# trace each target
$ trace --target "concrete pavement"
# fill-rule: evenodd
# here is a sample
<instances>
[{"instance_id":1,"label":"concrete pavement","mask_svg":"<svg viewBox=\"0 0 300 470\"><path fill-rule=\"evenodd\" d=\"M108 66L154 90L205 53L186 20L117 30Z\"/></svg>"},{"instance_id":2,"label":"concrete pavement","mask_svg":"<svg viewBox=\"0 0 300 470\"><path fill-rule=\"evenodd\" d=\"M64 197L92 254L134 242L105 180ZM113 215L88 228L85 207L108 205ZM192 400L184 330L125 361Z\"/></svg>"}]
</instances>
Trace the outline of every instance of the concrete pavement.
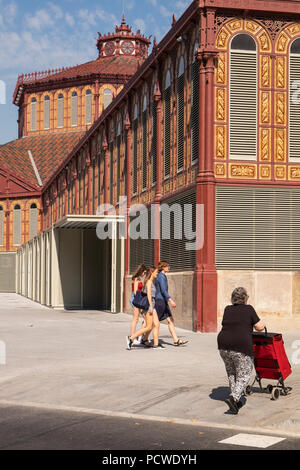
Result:
<instances>
[{"instance_id":1,"label":"concrete pavement","mask_svg":"<svg viewBox=\"0 0 300 470\"><path fill-rule=\"evenodd\" d=\"M281 319L277 317L264 317L269 331L282 332L286 350L294 372L286 381L286 385L293 387L292 393L273 402L268 394L257 391L247 398L247 403L237 416L228 413L224 401L228 393L227 379L223 363L218 354L216 343L216 333L202 334L177 328L178 336L189 340L188 346L174 347L166 325L162 324L160 337L165 346L166 350L154 350L136 346L130 351L126 350L125 336L129 333L131 316L97 311L60 311L49 309L15 294L0 294L0 316L1 328L0 339L6 347L6 364L0 365L0 403L76 411L84 411L111 416L128 417L183 423L252 431L267 432L282 435L300 436L300 319ZM264 385L276 382L263 380Z\"/></svg>"}]
</instances>

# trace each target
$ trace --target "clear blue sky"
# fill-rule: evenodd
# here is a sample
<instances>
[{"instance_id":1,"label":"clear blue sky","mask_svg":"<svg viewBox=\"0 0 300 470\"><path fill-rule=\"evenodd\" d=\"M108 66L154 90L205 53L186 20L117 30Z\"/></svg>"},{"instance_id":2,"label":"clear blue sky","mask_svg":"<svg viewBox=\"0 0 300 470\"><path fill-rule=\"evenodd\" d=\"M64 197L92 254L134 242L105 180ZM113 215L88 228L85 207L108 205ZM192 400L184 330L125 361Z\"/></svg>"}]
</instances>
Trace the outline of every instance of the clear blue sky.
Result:
<instances>
[{"instance_id":1,"label":"clear blue sky","mask_svg":"<svg viewBox=\"0 0 300 470\"><path fill-rule=\"evenodd\" d=\"M132 27L134 32L139 29L147 36L156 36L158 42L167 32L171 26L173 12L178 18L190 4L192 0L55 0L51 1L31 0L0 0L0 102L4 83L6 90L6 104L0 104L0 145L17 138L17 107L12 104L12 97L18 74L74 65L86 62L97 57L96 41L99 31L103 34L113 31L116 24L120 24L124 6L126 22Z\"/></svg>"}]
</instances>

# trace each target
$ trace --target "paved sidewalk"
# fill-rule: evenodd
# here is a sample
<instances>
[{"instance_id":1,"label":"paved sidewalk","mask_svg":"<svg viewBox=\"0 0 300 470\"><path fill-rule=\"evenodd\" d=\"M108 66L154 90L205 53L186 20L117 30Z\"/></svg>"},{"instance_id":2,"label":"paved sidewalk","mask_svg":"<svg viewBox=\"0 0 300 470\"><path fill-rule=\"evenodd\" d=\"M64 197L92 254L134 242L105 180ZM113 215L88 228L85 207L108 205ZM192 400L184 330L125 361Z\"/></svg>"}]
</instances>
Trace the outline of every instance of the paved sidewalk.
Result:
<instances>
[{"instance_id":1,"label":"paved sidewalk","mask_svg":"<svg viewBox=\"0 0 300 470\"><path fill-rule=\"evenodd\" d=\"M274 402L267 393L256 392L247 398L247 404L237 416L228 413L224 401L228 393L227 380L224 367L217 350L215 333L207 334L195 333L177 328L178 336L189 340L188 346L174 347L166 325L161 326L161 338L166 350L154 350L136 346L130 351L126 350L125 336L129 333L131 316L124 314L113 314L95 311L54 311L14 294L0 294L0 315L1 327L0 340L6 344L6 365L0 365L0 403L41 406L46 408L84 410L118 416L132 416L226 427L300 436L300 320L282 319L275 317L264 317L269 330L283 333L287 353L290 361L298 359L299 364L292 364L293 373L285 382L294 389L289 396L282 396ZM275 382L263 380L264 385Z\"/></svg>"}]
</instances>

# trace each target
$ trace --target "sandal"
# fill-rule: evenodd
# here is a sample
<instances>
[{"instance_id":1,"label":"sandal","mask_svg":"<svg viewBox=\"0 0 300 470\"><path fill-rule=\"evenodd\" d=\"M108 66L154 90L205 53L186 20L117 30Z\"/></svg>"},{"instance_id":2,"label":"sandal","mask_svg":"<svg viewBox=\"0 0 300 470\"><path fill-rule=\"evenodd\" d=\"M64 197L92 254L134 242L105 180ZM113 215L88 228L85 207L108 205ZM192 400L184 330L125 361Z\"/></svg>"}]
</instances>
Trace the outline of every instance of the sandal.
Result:
<instances>
[{"instance_id":1,"label":"sandal","mask_svg":"<svg viewBox=\"0 0 300 470\"><path fill-rule=\"evenodd\" d=\"M174 342L174 346L179 346L187 344L188 342L187 340L183 340L179 339L178 341Z\"/></svg>"}]
</instances>

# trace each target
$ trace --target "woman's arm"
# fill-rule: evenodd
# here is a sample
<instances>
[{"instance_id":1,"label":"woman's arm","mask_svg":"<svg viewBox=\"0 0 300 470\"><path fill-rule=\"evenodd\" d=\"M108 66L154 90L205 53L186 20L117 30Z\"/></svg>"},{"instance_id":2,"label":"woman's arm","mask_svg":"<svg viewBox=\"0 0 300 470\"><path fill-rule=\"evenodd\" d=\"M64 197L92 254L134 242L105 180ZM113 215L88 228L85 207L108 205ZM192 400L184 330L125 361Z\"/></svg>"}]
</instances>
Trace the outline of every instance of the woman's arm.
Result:
<instances>
[{"instance_id":1,"label":"woman's arm","mask_svg":"<svg viewBox=\"0 0 300 470\"><path fill-rule=\"evenodd\" d=\"M257 331L263 331L265 328L265 324L261 321L260 321L255 324L254 325L254 329Z\"/></svg>"},{"instance_id":2,"label":"woman's arm","mask_svg":"<svg viewBox=\"0 0 300 470\"><path fill-rule=\"evenodd\" d=\"M136 278L134 281L134 294L135 296L138 289L138 286L139 280Z\"/></svg>"}]
</instances>

